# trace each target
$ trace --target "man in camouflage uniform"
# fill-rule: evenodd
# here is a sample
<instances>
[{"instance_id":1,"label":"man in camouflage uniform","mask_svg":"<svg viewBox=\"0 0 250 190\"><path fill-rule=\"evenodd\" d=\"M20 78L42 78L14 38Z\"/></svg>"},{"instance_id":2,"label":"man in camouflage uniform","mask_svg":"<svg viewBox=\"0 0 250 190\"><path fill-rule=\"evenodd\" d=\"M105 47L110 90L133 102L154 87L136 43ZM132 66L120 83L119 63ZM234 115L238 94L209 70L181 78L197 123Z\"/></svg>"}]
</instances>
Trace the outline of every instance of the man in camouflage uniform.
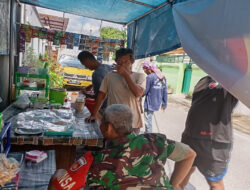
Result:
<instances>
[{"instance_id":1,"label":"man in camouflage uniform","mask_svg":"<svg viewBox=\"0 0 250 190\"><path fill-rule=\"evenodd\" d=\"M190 169L196 154L190 147L182 143L166 139L165 135L159 134L146 134L136 135L132 132L132 113L129 107L121 104L113 104L105 110L102 122L100 128L104 137L107 139L106 146L104 149L98 152L93 152L94 160L86 178L86 182L87 186L96 188L103 187L107 189L121 190L130 189L158 189L179 190L183 189L179 185L185 177ZM167 158L168 158L176 162L174 170L170 179L170 181L165 172L164 167Z\"/></svg>"}]
</instances>

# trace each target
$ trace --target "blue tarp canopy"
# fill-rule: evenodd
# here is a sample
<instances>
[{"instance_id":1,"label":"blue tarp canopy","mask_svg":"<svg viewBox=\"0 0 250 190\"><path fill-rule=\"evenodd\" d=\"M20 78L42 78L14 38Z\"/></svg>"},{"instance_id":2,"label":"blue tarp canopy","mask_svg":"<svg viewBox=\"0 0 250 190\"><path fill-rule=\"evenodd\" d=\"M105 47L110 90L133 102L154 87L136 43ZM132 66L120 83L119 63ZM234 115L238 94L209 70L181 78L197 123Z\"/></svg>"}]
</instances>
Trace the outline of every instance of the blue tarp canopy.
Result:
<instances>
[{"instance_id":1,"label":"blue tarp canopy","mask_svg":"<svg viewBox=\"0 0 250 190\"><path fill-rule=\"evenodd\" d=\"M56 10L98 19L124 24L128 25L128 32L127 45L133 49L136 58L142 58L170 51L179 47L182 45L184 49L196 64L220 83L230 92L236 97L250 107L250 89L249 85L250 81L250 22L249 17L250 1L242 0L149 0L52 0L21 0L21 2Z\"/></svg>"},{"instance_id":2,"label":"blue tarp canopy","mask_svg":"<svg viewBox=\"0 0 250 190\"><path fill-rule=\"evenodd\" d=\"M148 12L153 10L169 2L165 0L135 0L137 1L129 0L21 0L21 2L37 6L55 10L73 14L91 18L113 22L122 24L126 24L135 19L143 15Z\"/></svg>"},{"instance_id":3,"label":"blue tarp canopy","mask_svg":"<svg viewBox=\"0 0 250 190\"><path fill-rule=\"evenodd\" d=\"M128 47L134 49L135 58L142 58L157 55L180 47L180 41L177 34L173 18L172 9L172 4L188 0L80 0L20 0L24 3L46 8L82 16L102 20L121 24L128 25Z\"/></svg>"}]
</instances>

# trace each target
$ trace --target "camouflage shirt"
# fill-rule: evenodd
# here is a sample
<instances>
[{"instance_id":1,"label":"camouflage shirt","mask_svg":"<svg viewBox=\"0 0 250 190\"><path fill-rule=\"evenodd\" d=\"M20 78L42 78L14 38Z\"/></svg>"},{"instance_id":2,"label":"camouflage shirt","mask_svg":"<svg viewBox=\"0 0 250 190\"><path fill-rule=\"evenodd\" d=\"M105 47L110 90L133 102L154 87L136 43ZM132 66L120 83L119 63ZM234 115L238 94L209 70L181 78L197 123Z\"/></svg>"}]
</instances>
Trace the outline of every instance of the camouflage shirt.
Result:
<instances>
[{"instance_id":1,"label":"camouflage shirt","mask_svg":"<svg viewBox=\"0 0 250 190\"><path fill-rule=\"evenodd\" d=\"M183 159L189 150L187 146L184 150L182 145L181 153L176 153L176 145L183 144L170 140L166 139L165 135L159 134L143 134L136 136L133 132L127 136L118 139L112 140L106 148L101 151L93 153L94 157L94 161L89 171L87 179L87 184L90 186L96 186L100 185L105 187L108 189L118 190L129 189L164 189L173 190L173 187L169 184L169 179L165 173L164 166L167 158L172 156L172 160L178 161Z\"/></svg>"}]
</instances>

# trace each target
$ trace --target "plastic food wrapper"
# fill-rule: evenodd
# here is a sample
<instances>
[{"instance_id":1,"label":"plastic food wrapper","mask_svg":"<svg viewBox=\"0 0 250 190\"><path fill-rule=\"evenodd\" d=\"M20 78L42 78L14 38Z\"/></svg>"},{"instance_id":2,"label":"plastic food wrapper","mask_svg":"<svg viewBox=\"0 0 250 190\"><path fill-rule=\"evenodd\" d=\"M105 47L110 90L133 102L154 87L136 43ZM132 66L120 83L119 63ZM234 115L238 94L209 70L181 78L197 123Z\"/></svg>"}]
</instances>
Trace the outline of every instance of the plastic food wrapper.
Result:
<instances>
[{"instance_id":1,"label":"plastic food wrapper","mask_svg":"<svg viewBox=\"0 0 250 190\"><path fill-rule=\"evenodd\" d=\"M30 101L27 95L22 95L20 96L19 96L18 100L13 103L13 107L14 106L21 109L27 109L25 108L29 107L30 103Z\"/></svg>"},{"instance_id":2,"label":"plastic food wrapper","mask_svg":"<svg viewBox=\"0 0 250 190\"><path fill-rule=\"evenodd\" d=\"M56 178L54 178L53 183L56 187L59 190L68 189L73 190L77 190L85 186L85 180L90 167L94 159L91 153L92 152L88 152L78 160L69 168L67 172Z\"/></svg>"},{"instance_id":3,"label":"plastic food wrapper","mask_svg":"<svg viewBox=\"0 0 250 190\"><path fill-rule=\"evenodd\" d=\"M75 117L73 116L73 112L70 110L56 109L54 110L36 110L20 113L12 119L12 121L15 125L16 122L17 127L14 131L18 130L18 132L23 132L28 134L41 133L41 131L46 132L70 132L72 136L72 134L75 126Z\"/></svg>"},{"instance_id":4,"label":"plastic food wrapper","mask_svg":"<svg viewBox=\"0 0 250 190\"><path fill-rule=\"evenodd\" d=\"M19 167L19 163L13 158L6 158L5 154L0 154L0 186L2 187L7 183L11 181L11 179L15 177L18 171Z\"/></svg>"}]
</instances>

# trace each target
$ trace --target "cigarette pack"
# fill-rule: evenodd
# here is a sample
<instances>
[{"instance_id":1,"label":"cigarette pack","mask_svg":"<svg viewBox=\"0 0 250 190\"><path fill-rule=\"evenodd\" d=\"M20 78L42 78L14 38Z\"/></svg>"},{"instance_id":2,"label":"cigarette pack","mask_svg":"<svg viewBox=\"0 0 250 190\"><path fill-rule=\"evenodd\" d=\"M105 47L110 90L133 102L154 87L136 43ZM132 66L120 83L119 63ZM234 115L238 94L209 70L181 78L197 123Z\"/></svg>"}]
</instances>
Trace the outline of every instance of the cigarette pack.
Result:
<instances>
[{"instance_id":1,"label":"cigarette pack","mask_svg":"<svg viewBox=\"0 0 250 190\"><path fill-rule=\"evenodd\" d=\"M38 163L47 158L47 153L43 151L35 150L31 150L33 151L26 152L25 157L25 159L33 162Z\"/></svg>"}]
</instances>

